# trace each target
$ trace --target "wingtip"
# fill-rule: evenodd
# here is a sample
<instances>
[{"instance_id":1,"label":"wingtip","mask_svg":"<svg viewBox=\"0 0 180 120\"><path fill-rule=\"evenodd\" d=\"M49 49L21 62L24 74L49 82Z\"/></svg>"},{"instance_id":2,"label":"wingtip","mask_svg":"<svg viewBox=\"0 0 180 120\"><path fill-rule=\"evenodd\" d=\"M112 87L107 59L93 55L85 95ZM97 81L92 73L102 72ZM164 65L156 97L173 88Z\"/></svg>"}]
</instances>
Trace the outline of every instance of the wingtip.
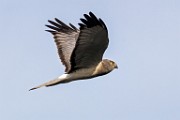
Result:
<instances>
[{"instance_id":1,"label":"wingtip","mask_svg":"<svg viewBox=\"0 0 180 120\"><path fill-rule=\"evenodd\" d=\"M55 22L56 21L60 20L58 18L54 18Z\"/></svg>"},{"instance_id":2,"label":"wingtip","mask_svg":"<svg viewBox=\"0 0 180 120\"><path fill-rule=\"evenodd\" d=\"M95 14L94 13L90 11L89 14L91 17L95 17L96 18Z\"/></svg>"},{"instance_id":3,"label":"wingtip","mask_svg":"<svg viewBox=\"0 0 180 120\"><path fill-rule=\"evenodd\" d=\"M91 10L89 13L89 14L93 14Z\"/></svg>"},{"instance_id":4,"label":"wingtip","mask_svg":"<svg viewBox=\"0 0 180 120\"><path fill-rule=\"evenodd\" d=\"M53 21L49 20L47 21L50 23Z\"/></svg>"},{"instance_id":5,"label":"wingtip","mask_svg":"<svg viewBox=\"0 0 180 120\"><path fill-rule=\"evenodd\" d=\"M49 30L45 30L45 31L50 33L54 35L56 32L57 31Z\"/></svg>"}]
</instances>

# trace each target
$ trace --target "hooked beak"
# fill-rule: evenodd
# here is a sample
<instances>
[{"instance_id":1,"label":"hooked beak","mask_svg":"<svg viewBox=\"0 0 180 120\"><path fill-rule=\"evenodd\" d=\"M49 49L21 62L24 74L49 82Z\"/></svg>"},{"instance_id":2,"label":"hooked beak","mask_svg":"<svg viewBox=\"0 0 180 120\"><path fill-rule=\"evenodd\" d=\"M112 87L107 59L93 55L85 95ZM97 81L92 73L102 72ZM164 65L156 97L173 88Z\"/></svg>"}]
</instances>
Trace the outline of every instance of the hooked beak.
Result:
<instances>
[{"instance_id":1,"label":"hooked beak","mask_svg":"<svg viewBox=\"0 0 180 120\"><path fill-rule=\"evenodd\" d=\"M115 68L118 69L118 66L116 64Z\"/></svg>"}]
</instances>

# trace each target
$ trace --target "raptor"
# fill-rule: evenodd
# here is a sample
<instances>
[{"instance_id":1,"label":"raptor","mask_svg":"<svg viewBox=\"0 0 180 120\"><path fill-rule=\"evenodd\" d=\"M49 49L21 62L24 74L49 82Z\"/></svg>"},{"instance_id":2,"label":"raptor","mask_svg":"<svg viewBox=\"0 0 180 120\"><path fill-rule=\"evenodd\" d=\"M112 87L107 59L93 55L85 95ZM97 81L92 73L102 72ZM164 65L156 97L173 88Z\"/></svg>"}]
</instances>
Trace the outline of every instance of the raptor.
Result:
<instances>
[{"instance_id":1,"label":"raptor","mask_svg":"<svg viewBox=\"0 0 180 120\"><path fill-rule=\"evenodd\" d=\"M71 23L68 25L56 18L52 22L51 20L47 21L52 25L45 25L51 30L45 30L51 33L54 37L55 42L57 47L58 53L62 63L65 65L65 73L58 77L50 81L30 89L31 90L32 90L45 86L47 87L56 85L58 84L71 82L73 81L86 79L93 78L95 77L104 75L110 72L116 68L118 68L117 64L114 61L106 59L102 59L104 53L107 48L109 43L108 32L107 28L105 24L101 19L96 17L92 12L89 12L89 14L84 14L84 18L81 18L81 23L79 23L79 29L77 28L73 25Z\"/></svg>"}]
</instances>

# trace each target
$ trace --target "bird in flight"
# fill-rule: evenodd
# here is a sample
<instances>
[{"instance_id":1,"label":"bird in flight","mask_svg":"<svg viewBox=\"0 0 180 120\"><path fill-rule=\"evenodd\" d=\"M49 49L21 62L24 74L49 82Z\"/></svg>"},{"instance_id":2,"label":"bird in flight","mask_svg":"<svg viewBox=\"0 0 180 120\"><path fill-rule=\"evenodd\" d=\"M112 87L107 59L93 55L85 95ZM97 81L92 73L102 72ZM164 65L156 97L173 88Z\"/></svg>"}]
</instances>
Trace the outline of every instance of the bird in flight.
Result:
<instances>
[{"instance_id":1,"label":"bird in flight","mask_svg":"<svg viewBox=\"0 0 180 120\"><path fill-rule=\"evenodd\" d=\"M80 28L79 29L74 26L75 25L70 24L68 25L59 20L60 19L55 18L55 21L50 21L52 20L47 21L52 25L45 25L51 30L45 30L51 33L54 37L55 41L58 51L59 56L64 66L65 64L65 73L62 75L50 81L40 85L29 90L32 90L45 86L47 87L56 85L58 84L71 82L73 81L86 79L93 78L95 77L104 75L110 72L116 68L118 68L117 64L114 61L106 59L102 59L104 53L108 46L109 42L108 35L108 31L106 26L104 22L99 18L99 19L91 12L88 13L90 14L84 14L84 18L81 18L81 23L79 23Z\"/></svg>"}]
</instances>

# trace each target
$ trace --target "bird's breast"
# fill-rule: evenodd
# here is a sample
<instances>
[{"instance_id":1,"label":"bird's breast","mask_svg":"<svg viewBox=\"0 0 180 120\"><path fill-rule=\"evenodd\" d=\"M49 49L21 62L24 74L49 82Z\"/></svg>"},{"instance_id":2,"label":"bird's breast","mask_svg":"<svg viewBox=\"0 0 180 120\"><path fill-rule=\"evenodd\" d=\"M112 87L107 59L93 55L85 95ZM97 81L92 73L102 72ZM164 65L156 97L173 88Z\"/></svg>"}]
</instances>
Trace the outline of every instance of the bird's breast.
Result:
<instances>
[{"instance_id":1,"label":"bird's breast","mask_svg":"<svg viewBox=\"0 0 180 120\"><path fill-rule=\"evenodd\" d=\"M104 75L110 72L108 69L105 68L101 61L98 65L90 68L86 68L80 69L68 74L66 77L69 81L77 80L82 79L86 79L95 77Z\"/></svg>"}]
</instances>

